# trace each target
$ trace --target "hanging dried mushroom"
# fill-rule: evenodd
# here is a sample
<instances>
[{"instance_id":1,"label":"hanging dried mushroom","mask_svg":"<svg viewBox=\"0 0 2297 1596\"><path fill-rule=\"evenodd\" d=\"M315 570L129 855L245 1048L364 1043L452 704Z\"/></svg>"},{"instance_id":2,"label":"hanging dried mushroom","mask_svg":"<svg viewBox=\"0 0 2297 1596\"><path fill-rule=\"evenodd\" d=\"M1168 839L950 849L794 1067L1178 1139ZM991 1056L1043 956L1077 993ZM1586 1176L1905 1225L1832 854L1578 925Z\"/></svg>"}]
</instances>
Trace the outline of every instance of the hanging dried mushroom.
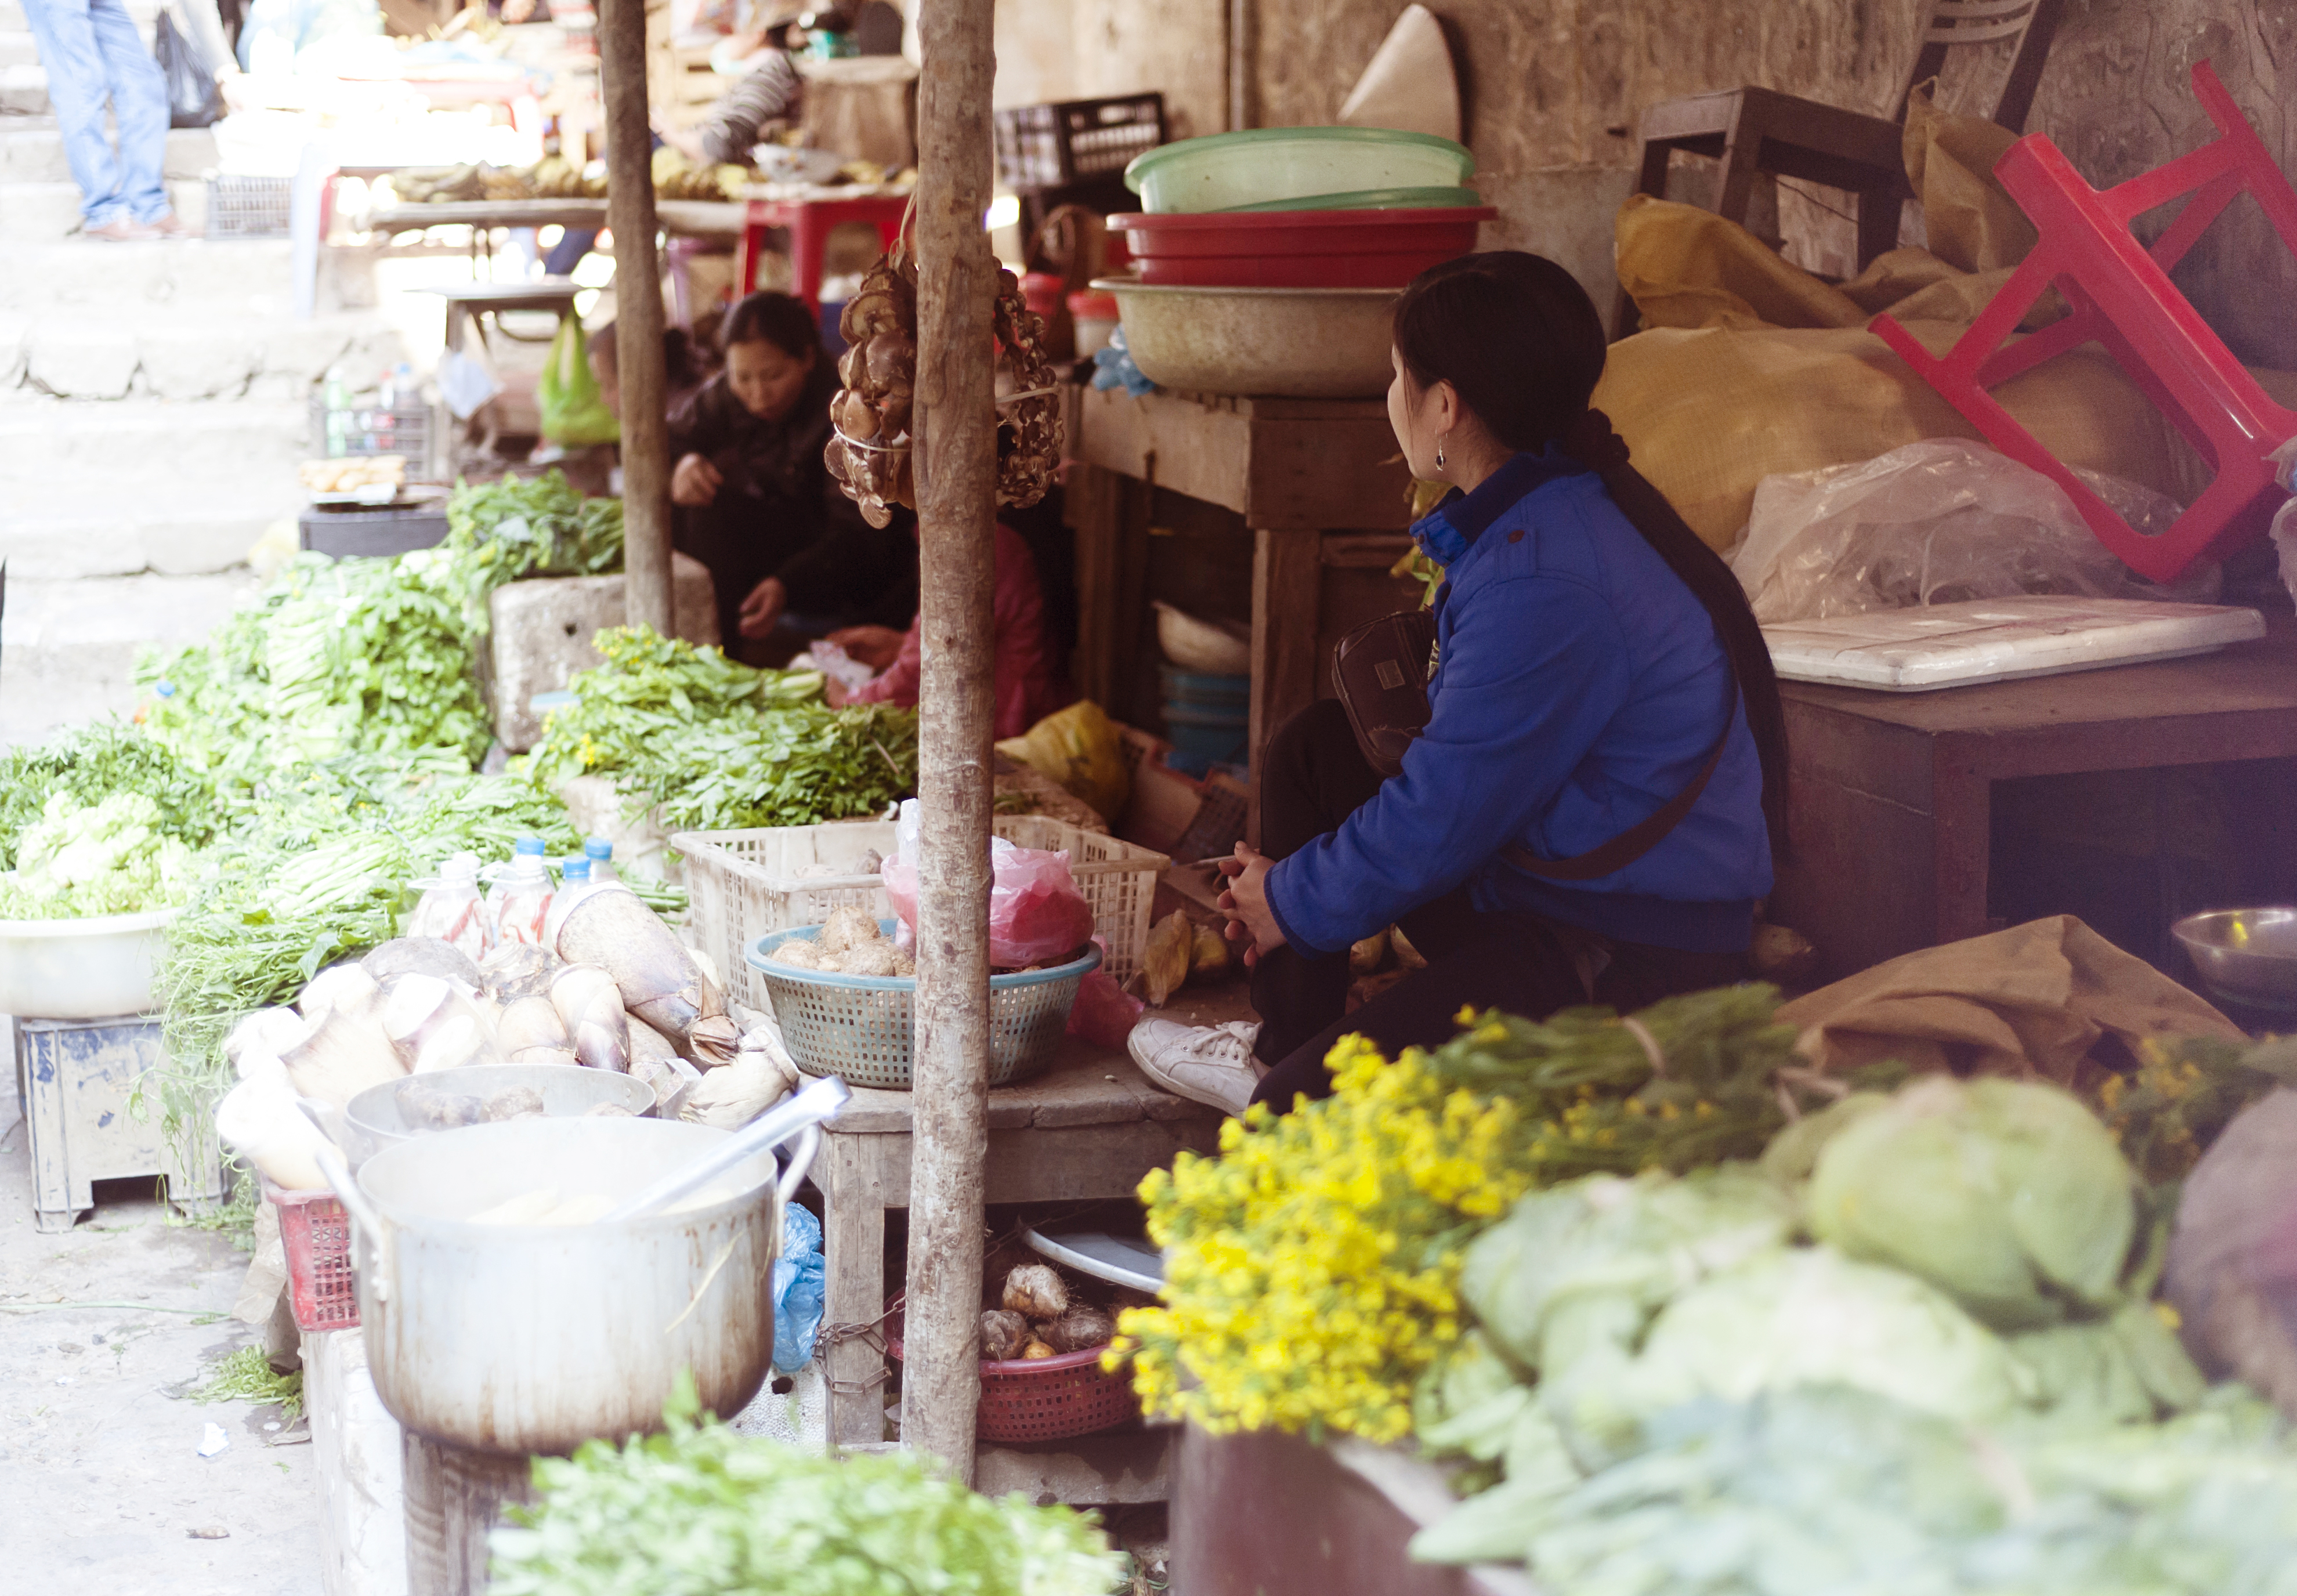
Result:
<instances>
[{"instance_id":1,"label":"hanging dried mushroom","mask_svg":"<svg viewBox=\"0 0 2297 1596\"><path fill-rule=\"evenodd\" d=\"M833 434L824 454L830 473L874 527L889 524L893 506L916 506L911 427L917 364L917 266L905 243L878 259L841 315L840 330L849 346L838 366L843 386L830 403ZM998 342L998 504L1023 507L1041 501L1057 472L1063 438L1059 396L1042 320L1028 309L1013 272L1000 268L992 325Z\"/></svg>"}]
</instances>

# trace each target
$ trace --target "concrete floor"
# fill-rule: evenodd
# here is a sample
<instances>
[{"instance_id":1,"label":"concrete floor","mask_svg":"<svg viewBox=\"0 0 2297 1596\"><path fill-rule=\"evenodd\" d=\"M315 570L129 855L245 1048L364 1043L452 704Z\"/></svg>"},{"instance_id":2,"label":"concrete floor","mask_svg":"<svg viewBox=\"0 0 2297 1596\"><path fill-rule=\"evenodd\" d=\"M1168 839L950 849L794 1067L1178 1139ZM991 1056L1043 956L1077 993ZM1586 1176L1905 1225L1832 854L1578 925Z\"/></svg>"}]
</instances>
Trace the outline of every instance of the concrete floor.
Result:
<instances>
[{"instance_id":1,"label":"concrete floor","mask_svg":"<svg viewBox=\"0 0 2297 1596\"><path fill-rule=\"evenodd\" d=\"M276 1435L309 1434L301 1425L281 1426L279 1410L235 1401L203 1405L171 1394L208 1381L209 1364L256 1338L255 1329L227 1318L248 1260L221 1235L170 1225L142 1181L100 1185L98 1208L69 1234L41 1235L33 1229L28 1136L13 1091L0 1091L0 1592L68 1596L315 1596L319 1589L318 1489L310 1444L270 1445ZM208 1422L226 1431L229 1448L210 1460L197 1454Z\"/></svg>"}]
</instances>

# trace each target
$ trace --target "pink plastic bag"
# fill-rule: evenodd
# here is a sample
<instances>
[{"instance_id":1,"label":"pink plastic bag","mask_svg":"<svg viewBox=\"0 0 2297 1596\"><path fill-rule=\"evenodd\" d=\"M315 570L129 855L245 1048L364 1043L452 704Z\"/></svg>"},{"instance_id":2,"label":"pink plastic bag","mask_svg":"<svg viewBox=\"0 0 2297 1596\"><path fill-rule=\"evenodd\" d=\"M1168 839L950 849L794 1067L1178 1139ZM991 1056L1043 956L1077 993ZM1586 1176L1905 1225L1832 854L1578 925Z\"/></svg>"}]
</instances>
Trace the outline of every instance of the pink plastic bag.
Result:
<instances>
[{"instance_id":1,"label":"pink plastic bag","mask_svg":"<svg viewBox=\"0 0 2297 1596\"><path fill-rule=\"evenodd\" d=\"M1067 1032L1104 1049L1122 1051L1146 1007L1141 1000L1125 994L1104 965L1084 976L1068 1020ZM1106 940L1097 934L1092 940L1107 959L1107 949Z\"/></svg>"},{"instance_id":2,"label":"pink plastic bag","mask_svg":"<svg viewBox=\"0 0 2297 1596\"><path fill-rule=\"evenodd\" d=\"M1063 961L1093 936L1092 910L1073 883L1067 852L1016 848L998 839L993 842L993 877L990 909L990 959L995 969L1017 969ZM917 916L917 871L898 853L884 861L881 874L896 916L914 933Z\"/></svg>"}]
</instances>

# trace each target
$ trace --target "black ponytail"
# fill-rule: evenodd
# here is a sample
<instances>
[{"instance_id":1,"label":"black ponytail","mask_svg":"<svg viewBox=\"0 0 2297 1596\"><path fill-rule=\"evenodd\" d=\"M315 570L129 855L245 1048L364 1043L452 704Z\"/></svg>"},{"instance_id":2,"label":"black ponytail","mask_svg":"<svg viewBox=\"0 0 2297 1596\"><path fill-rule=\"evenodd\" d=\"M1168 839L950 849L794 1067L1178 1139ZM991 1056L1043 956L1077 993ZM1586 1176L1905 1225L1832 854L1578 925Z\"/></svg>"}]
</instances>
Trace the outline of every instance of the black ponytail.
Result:
<instances>
[{"instance_id":1,"label":"black ponytail","mask_svg":"<svg viewBox=\"0 0 2297 1596\"><path fill-rule=\"evenodd\" d=\"M1424 271L1406 290L1394 311L1395 344L1404 366L1420 387L1445 380L1502 447L1536 451L1556 441L1599 474L1616 506L1704 607L1735 671L1763 772L1763 806L1775 854L1786 853L1789 772L1784 718L1770 654L1740 582L1719 555L1692 531L1660 491L1633 466L1607 415L1588 407L1607 356L1601 318L1586 293L1563 267L1521 251L1495 251L1461 257Z\"/></svg>"}]
</instances>

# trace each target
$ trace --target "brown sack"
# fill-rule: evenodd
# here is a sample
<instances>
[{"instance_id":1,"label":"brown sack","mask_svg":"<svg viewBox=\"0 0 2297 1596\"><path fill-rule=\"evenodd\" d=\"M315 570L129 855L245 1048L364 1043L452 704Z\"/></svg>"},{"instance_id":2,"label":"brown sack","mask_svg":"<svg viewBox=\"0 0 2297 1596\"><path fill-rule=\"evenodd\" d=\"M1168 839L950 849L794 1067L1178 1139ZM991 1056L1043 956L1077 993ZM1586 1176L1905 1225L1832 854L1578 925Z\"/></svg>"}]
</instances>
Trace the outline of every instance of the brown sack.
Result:
<instances>
[{"instance_id":1,"label":"brown sack","mask_svg":"<svg viewBox=\"0 0 2297 1596\"><path fill-rule=\"evenodd\" d=\"M1892 959L1787 1004L1778 1011L1777 1021L1799 1028L1798 1050L1821 1069L1840 1072L1894 1059L1918 1070L2039 1076L2071 1087L2086 1082L2085 1062L2103 1038L2113 1037L2126 1053L2148 1037L2203 1035L2243 1042L2245 1034L2210 1004L2097 934L2073 916L2060 916Z\"/></svg>"}]
</instances>

